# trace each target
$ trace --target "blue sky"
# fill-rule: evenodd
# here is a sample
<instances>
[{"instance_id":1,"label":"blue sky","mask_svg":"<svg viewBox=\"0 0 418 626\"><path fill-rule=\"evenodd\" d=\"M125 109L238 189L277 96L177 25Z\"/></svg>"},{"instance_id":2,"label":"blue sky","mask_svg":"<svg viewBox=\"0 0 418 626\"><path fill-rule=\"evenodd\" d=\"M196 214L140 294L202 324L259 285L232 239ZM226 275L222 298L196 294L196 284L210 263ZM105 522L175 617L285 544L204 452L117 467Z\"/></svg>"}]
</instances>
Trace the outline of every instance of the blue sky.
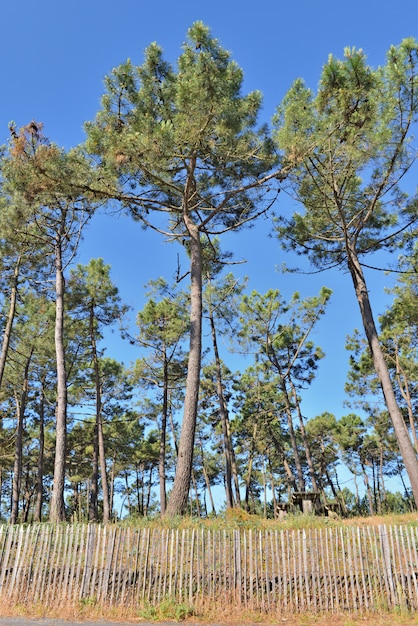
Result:
<instances>
[{"instance_id":1,"label":"blue sky","mask_svg":"<svg viewBox=\"0 0 418 626\"><path fill-rule=\"evenodd\" d=\"M7 142L9 122L13 120L19 127L33 119L44 122L46 134L57 144L69 148L84 140L83 123L95 117L103 90L103 78L113 67L130 57L135 64L142 64L144 48L155 40L163 47L167 59L174 62L180 53L187 29L196 19L205 22L242 68L245 76L244 92L259 88L265 95L261 121L268 121L293 81L300 76L315 90L322 67L330 53L341 57L346 46L362 48L373 66L384 64L387 48L409 36L417 37L418 5L416 0L352 0L346 3L335 0L296 0L289 2L262 0L252 3L241 0L215 0L205 3L182 0L157 2L93 0L37 0L3 0L0 10L0 143ZM282 275L275 268L286 260L276 241L268 238L269 223L263 220L252 230L228 238L228 247L238 258L248 260L239 270L250 277L249 287L262 292L277 287L287 299L296 289L303 296L315 295L323 284L332 287L334 294L328 312L318 328L315 339L327 355L320 367L318 377L304 398L303 411L308 418L327 410L340 416L347 412L343 405L348 356L344 348L345 337L361 324L349 277L341 272L309 276ZM99 215L92 221L77 259L81 262L100 256L112 266L112 277L118 286L123 300L133 307L132 320L144 303L144 283L161 275L169 279L174 274L177 250L174 245L167 246L160 236L143 231L127 217L107 217ZM369 278L372 303L376 314L383 311L388 300L382 289L392 280L382 273L370 273ZM133 349L122 345L114 335L109 342L109 355L129 363L136 355ZM288 213L293 209L281 196L278 211Z\"/></svg>"}]
</instances>

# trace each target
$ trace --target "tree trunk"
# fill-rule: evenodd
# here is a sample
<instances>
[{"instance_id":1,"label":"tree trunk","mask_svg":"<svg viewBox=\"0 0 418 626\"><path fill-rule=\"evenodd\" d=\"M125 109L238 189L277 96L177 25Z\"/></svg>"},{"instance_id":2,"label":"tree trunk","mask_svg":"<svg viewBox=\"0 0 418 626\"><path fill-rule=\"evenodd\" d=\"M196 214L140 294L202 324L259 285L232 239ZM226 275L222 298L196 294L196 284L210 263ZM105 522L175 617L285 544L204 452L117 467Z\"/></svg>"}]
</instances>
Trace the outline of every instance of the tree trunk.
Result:
<instances>
[{"instance_id":1,"label":"tree trunk","mask_svg":"<svg viewBox=\"0 0 418 626\"><path fill-rule=\"evenodd\" d=\"M252 474L253 462L255 450L255 444L257 433L257 424L254 424L253 429L253 434L250 448L249 452L249 456L247 464L247 476L245 482L245 490L244 503L245 501L244 507L247 512L249 512L250 508L249 502L251 482Z\"/></svg>"},{"instance_id":2,"label":"tree trunk","mask_svg":"<svg viewBox=\"0 0 418 626\"><path fill-rule=\"evenodd\" d=\"M269 457L267 457L269 470L270 479L272 494L273 514L275 519L277 517L278 509L277 505L276 488L274 476Z\"/></svg>"},{"instance_id":3,"label":"tree trunk","mask_svg":"<svg viewBox=\"0 0 418 626\"><path fill-rule=\"evenodd\" d=\"M21 483L22 474L23 424L23 414L21 402L15 393L16 407L16 415L17 423L15 445L15 449L13 470L12 491L12 502L10 520L10 524L16 524L18 520Z\"/></svg>"},{"instance_id":4,"label":"tree trunk","mask_svg":"<svg viewBox=\"0 0 418 626\"><path fill-rule=\"evenodd\" d=\"M191 483L192 483L195 494L195 499L197 516L200 518L201 517L201 513L199 495L197 483L193 469L192 468L191 477ZM193 500L194 499L190 498L190 515L194 515L195 514L193 510Z\"/></svg>"},{"instance_id":5,"label":"tree trunk","mask_svg":"<svg viewBox=\"0 0 418 626\"><path fill-rule=\"evenodd\" d=\"M44 387L44 382L43 380L40 392L39 405L39 448L37 466L36 491L36 500L34 516L34 521L38 522L42 521L43 490L44 460L45 434L45 410Z\"/></svg>"},{"instance_id":6,"label":"tree trunk","mask_svg":"<svg viewBox=\"0 0 418 626\"><path fill-rule=\"evenodd\" d=\"M213 497L209 476L206 468L204 454L204 448L201 440L199 440L199 445L202 462L202 470L205 482L206 487L209 497L212 509L212 513L216 515L216 510Z\"/></svg>"},{"instance_id":7,"label":"tree trunk","mask_svg":"<svg viewBox=\"0 0 418 626\"><path fill-rule=\"evenodd\" d=\"M28 381L30 364L34 349L33 347L30 353L26 360L24 371L24 377L20 401L16 397L17 419L17 423L15 447L14 469L13 473L12 494L12 507L10 521L11 524L16 524L18 519L19 511L19 506L20 492L22 480L22 465L23 443L23 426L28 394L28 389L29 385Z\"/></svg>"},{"instance_id":8,"label":"tree trunk","mask_svg":"<svg viewBox=\"0 0 418 626\"><path fill-rule=\"evenodd\" d=\"M174 516L182 514L186 511L191 478L197 413L200 378L202 333L202 254L199 229L192 222L186 212L184 219L190 238L191 272L191 290L190 294L191 308L190 350L189 352L183 420L179 445L175 477L172 490L166 511L166 516Z\"/></svg>"},{"instance_id":9,"label":"tree trunk","mask_svg":"<svg viewBox=\"0 0 418 626\"><path fill-rule=\"evenodd\" d=\"M396 376L401 394L405 402L407 408L409 424L413 440L413 443L416 453L418 453L418 441L414 414L409 386L408 376L401 366L398 348L396 345L396 355L395 359L396 367ZM403 378L403 384L402 381L402 376Z\"/></svg>"},{"instance_id":10,"label":"tree trunk","mask_svg":"<svg viewBox=\"0 0 418 626\"><path fill-rule=\"evenodd\" d=\"M227 508L233 508L234 502L232 487L232 447L229 435L228 422L229 421L227 408L223 391L222 371L218 348L215 323L212 308L209 312L209 317L211 329L213 347L215 359L216 381L217 393L219 401L219 408L221 417L223 437L223 444L225 460L225 480L226 502Z\"/></svg>"},{"instance_id":11,"label":"tree trunk","mask_svg":"<svg viewBox=\"0 0 418 626\"><path fill-rule=\"evenodd\" d=\"M89 521L98 521L98 468L99 464L98 455L98 434L97 413L93 433L93 447L92 470L90 481L91 486L90 490L88 508L88 517Z\"/></svg>"},{"instance_id":12,"label":"tree trunk","mask_svg":"<svg viewBox=\"0 0 418 626\"><path fill-rule=\"evenodd\" d=\"M115 462L114 458L112 458L111 469L110 467L109 496L109 509L111 517L114 517L113 508L114 493L115 473ZM115 518L117 515L116 513Z\"/></svg>"},{"instance_id":13,"label":"tree trunk","mask_svg":"<svg viewBox=\"0 0 418 626\"><path fill-rule=\"evenodd\" d=\"M110 519L110 513L111 509L110 507L109 484L107 475L106 458L103 430L103 423L102 414L100 411L98 426L98 435L99 455L100 471L102 486L103 508L103 522L108 523Z\"/></svg>"},{"instance_id":14,"label":"tree trunk","mask_svg":"<svg viewBox=\"0 0 418 626\"><path fill-rule=\"evenodd\" d=\"M299 453L296 436L293 425L292 410L291 404L288 391L286 384L286 375L283 374L281 365L271 344L270 337L267 340L267 353L270 360L276 369L279 375L279 386L282 393L285 407L285 412L287 419L289 434L294 455L298 487L299 491L305 491L305 484L302 466Z\"/></svg>"},{"instance_id":15,"label":"tree trunk","mask_svg":"<svg viewBox=\"0 0 418 626\"><path fill-rule=\"evenodd\" d=\"M263 456L262 463L262 471L263 493L263 515L264 519L267 519L267 481L265 463L265 459Z\"/></svg>"},{"instance_id":16,"label":"tree trunk","mask_svg":"<svg viewBox=\"0 0 418 626\"><path fill-rule=\"evenodd\" d=\"M92 478L92 493L89 517L92 520L98 520L98 468L100 463L100 473L102 486L103 504L103 522L108 523L110 518L109 495L109 489L107 475L105 448L103 433L102 410L102 392L99 361L97 348L94 319L94 311L92 306L90 313L90 337L94 372L96 403L96 420L94 438L94 456Z\"/></svg>"},{"instance_id":17,"label":"tree trunk","mask_svg":"<svg viewBox=\"0 0 418 626\"><path fill-rule=\"evenodd\" d=\"M274 447L280 458L283 464L287 480L288 486L295 491L297 491L297 484L291 468L288 463L286 459L285 454L283 447L274 430L270 425L268 431L270 434Z\"/></svg>"},{"instance_id":18,"label":"tree trunk","mask_svg":"<svg viewBox=\"0 0 418 626\"><path fill-rule=\"evenodd\" d=\"M285 380L281 380L281 384L280 384L284 399L285 403L285 412L286 412L289 434L293 451L297 477L298 488L301 492L305 491L305 483L304 479L302 466L297 443L296 435L293 424L292 414L292 410L290 400L286 386Z\"/></svg>"},{"instance_id":19,"label":"tree trunk","mask_svg":"<svg viewBox=\"0 0 418 626\"><path fill-rule=\"evenodd\" d=\"M17 259L14 271L12 283L9 310L3 336L3 340L0 357L0 385L1 387L10 341L11 333L16 311L17 293L18 281L20 269L21 258L20 255Z\"/></svg>"},{"instance_id":20,"label":"tree trunk","mask_svg":"<svg viewBox=\"0 0 418 626\"><path fill-rule=\"evenodd\" d=\"M366 469L363 463L361 463L362 470L363 474L363 478L366 489L367 497L369 505L369 512L372 517L375 513L373 501L373 496L372 491L370 487L370 484Z\"/></svg>"},{"instance_id":21,"label":"tree trunk","mask_svg":"<svg viewBox=\"0 0 418 626\"><path fill-rule=\"evenodd\" d=\"M158 469L159 473L160 501L160 508L161 516L165 514L167 505L166 488L166 474L165 470L166 462L166 449L167 427L168 403L168 365L165 345L164 347L163 380L164 389L163 387L163 401L161 423L159 453L159 465Z\"/></svg>"},{"instance_id":22,"label":"tree trunk","mask_svg":"<svg viewBox=\"0 0 418 626\"><path fill-rule=\"evenodd\" d=\"M235 502L238 507L241 507L241 500L239 479L235 453L232 445L232 441L230 425L229 418L228 418L226 423L227 427L228 434L228 438L231 443L231 455L232 469L233 479L235 491Z\"/></svg>"},{"instance_id":23,"label":"tree trunk","mask_svg":"<svg viewBox=\"0 0 418 626\"><path fill-rule=\"evenodd\" d=\"M65 504L64 499L67 437L67 388L64 337L64 302L65 284L63 272L61 239L58 239L55 249L56 283L56 309L55 332L55 341L57 376L56 430L55 457L53 483L53 489L50 506L50 522L56 522L65 521Z\"/></svg>"},{"instance_id":24,"label":"tree trunk","mask_svg":"<svg viewBox=\"0 0 418 626\"><path fill-rule=\"evenodd\" d=\"M418 461L402 414L398 406L387 366L380 343L371 308L366 282L356 252L347 246L348 262L362 318L364 329L369 345L375 370L379 379L388 411L392 422L402 458L409 478L416 507L418 508Z\"/></svg>"},{"instance_id":25,"label":"tree trunk","mask_svg":"<svg viewBox=\"0 0 418 626\"><path fill-rule=\"evenodd\" d=\"M315 491L319 491L313 463L310 451L310 448L302 414L301 411L299 399L297 395L297 392L292 380L288 379L291 386L292 392L293 397L299 420L299 423L307 461L310 476L312 485L312 489Z\"/></svg>"}]
</instances>

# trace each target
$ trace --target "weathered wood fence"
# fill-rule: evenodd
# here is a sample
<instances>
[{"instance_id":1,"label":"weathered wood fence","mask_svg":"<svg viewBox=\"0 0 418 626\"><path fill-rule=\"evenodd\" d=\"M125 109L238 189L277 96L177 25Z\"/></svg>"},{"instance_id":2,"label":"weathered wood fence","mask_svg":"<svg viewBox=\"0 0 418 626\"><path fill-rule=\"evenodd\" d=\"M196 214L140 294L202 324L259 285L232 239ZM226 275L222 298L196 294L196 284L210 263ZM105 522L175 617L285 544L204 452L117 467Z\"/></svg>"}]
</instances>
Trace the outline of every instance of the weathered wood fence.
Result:
<instances>
[{"instance_id":1,"label":"weathered wood fence","mask_svg":"<svg viewBox=\"0 0 418 626\"><path fill-rule=\"evenodd\" d=\"M39 524L28 526L0 526L0 597L26 603L39 602L49 607L66 602L94 601L110 606L133 606L156 605L167 599L196 606L212 603L228 604L263 610L278 609L291 612L314 611L369 610L398 607L418 609L418 571L417 528L402 526L352 527L303 530L224 530L192 529L182 530L140 529L94 525L57 525Z\"/></svg>"}]
</instances>

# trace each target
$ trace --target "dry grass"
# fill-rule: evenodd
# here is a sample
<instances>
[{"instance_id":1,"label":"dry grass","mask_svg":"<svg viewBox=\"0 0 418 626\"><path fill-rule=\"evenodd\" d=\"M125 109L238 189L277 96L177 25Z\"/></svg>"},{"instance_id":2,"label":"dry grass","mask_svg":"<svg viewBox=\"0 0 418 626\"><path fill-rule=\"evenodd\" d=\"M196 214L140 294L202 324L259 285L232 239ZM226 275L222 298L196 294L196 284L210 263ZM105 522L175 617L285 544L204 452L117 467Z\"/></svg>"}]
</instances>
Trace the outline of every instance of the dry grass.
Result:
<instances>
[{"instance_id":1,"label":"dry grass","mask_svg":"<svg viewBox=\"0 0 418 626\"><path fill-rule=\"evenodd\" d=\"M208 609L203 614L195 613L176 618L174 612L154 611L155 612L133 610L128 607L108 608L90 605L68 605L46 609L40 605L27 606L23 604L14 605L3 602L0 607L0 617L21 617L30 619L49 618L57 618L64 620L82 622L86 623L105 620L110 622L128 624L141 624L141 622L170 623L181 623L185 626L189 624L205 626L211 624L230 626L257 625L274 626L282 625L287 626L418 626L418 616L398 613L371 613L353 614L349 613L335 614L313 614L307 613L295 615L273 612L268 614L247 610L237 610L233 607L216 608Z\"/></svg>"},{"instance_id":2,"label":"dry grass","mask_svg":"<svg viewBox=\"0 0 418 626\"><path fill-rule=\"evenodd\" d=\"M186 516L171 518L154 518L150 519L144 518L122 522L121 524L136 527L157 528L161 529L170 528L186 529L191 528L223 529L301 529L348 526L356 527L385 525L401 525L418 526L418 511L405 514L393 514L382 516L343 518L336 519L312 515L288 515L284 520L272 519L265 519L259 516L249 514L241 509L230 509L214 518L199 518Z\"/></svg>"}]
</instances>

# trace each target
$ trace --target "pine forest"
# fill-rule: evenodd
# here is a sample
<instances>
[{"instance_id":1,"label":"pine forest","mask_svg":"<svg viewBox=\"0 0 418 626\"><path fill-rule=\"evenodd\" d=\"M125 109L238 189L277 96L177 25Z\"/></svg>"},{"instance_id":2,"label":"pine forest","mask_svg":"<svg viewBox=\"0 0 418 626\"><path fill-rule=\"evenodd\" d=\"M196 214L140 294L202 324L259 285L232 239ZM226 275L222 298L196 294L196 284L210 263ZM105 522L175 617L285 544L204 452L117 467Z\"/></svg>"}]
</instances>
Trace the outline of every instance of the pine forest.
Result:
<instances>
[{"instance_id":1,"label":"pine forest","mask_svg":"<svg viewBox=\"0 0 418 626\"><path fill-rule=\"evenodd\" d=\"M109 522L114 520L188 515L207 518L235 508L271 519L298 512L341 517L410 512L418 507L418 420L417 194L410 192L417 152L418 90L418 41L408 38L388 49L384 65L372 68L362 49L346 48L339 59L331 55L322 68L317 87L297 77L266 123L261 123L262 93L244 90L244 71L203 22L192 23L175 63L170 62L157 42L147 46L141 66L127 60L106 75L100 106L94 119L84 120L85 142L68 149L60 148L48 134L48 120L31 120L2 130L4 144L0 156L1 336L0 363L0 520L11 524L46 521ZM108 220L129 219L139 248L150 238L158 242L154 256L169 248L177 261L166 275L155 275L153 260L145 255L142 262L149 272L147 285L137 284L135 267L130 267L131 290L145 290L144 307L134 312L123 298L105 254L81 264L78 254L87 230L94 236L95 218L103 213ZM350 365L345 386L346 404L308 418L304 397L327 358L315 331L327 318L334 296L326 281L330 271L339 271L362 322L344 340ZM280 272L293 274L294 291L288 298L275 285L259 290L250 288L240 261L246 257L239 240L261 221L277 249L277 263L285 259ZM368 278L370 270L391 276L387 310L375 308ZM322 288L308 293L300 287L300 274L321 274ZM129 363L108 346L116 335L136 356ZM390 488L393 477L401 481L401 491Z\"/></svg>"}]
</instances>

